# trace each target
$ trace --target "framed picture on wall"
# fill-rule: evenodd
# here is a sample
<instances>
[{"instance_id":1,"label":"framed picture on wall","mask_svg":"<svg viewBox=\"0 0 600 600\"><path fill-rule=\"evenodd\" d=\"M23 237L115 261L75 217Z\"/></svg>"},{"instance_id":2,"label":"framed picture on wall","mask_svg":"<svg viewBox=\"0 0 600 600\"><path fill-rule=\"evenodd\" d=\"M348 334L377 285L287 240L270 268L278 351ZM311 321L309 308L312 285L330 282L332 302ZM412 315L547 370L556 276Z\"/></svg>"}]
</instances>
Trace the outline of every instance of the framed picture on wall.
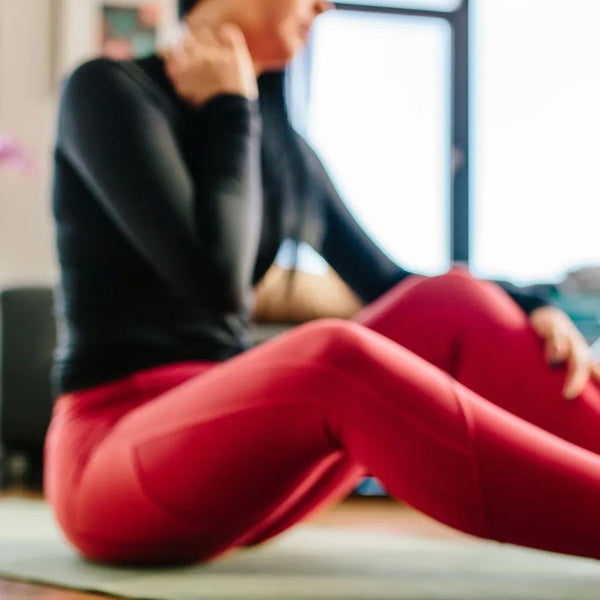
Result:
<instances>
[{"instance_id":1,"label":"framed picture on wall","mask_svg":"<svg viewBox=\"0 0 600 600\"><path fill-rule=\"evenodd\" d=\"M53 46L51 53L53 60L53 80L57 81L83 61L102 55L118 59L127 59L141 57L151 53L172 39L178 30L176 3L172 0L51 0L53 4Z\"/></svg>"},{"instance_id":2,"label":"framed picture on wall","mask_svg":"<svg viewBox=\"0 0 600 600\"><path fill-rule=\"evenodd\" d=\"M135 4L127 6L120 3L106 2L100 8L101 29L100 54L116 59L127 59L147 56L157 49L158 31L162 18L162 8L159 2L146 1L140 4Z\"/></svg>"}]
</instances>

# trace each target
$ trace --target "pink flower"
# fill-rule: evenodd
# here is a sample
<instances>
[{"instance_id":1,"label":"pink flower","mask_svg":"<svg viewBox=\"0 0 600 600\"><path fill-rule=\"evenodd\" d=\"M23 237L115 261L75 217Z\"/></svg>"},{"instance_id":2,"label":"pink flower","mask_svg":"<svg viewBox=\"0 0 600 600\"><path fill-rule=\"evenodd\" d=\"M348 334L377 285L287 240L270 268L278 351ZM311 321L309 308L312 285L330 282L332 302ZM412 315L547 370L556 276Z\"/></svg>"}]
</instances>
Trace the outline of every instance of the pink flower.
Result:
<instances>
[{"instance_id":1,"label":"pink flower","mask_svg":"<svg viewBox=\"0 0 600 600\"><path fill-rule=\"evenodd\" d=\"M14 138L4 134L0 134L0 169L6 166L12 166L20 170L31 174L37 170L36 162L27 151L20 146Z\"/></svg>"}]
</instances>

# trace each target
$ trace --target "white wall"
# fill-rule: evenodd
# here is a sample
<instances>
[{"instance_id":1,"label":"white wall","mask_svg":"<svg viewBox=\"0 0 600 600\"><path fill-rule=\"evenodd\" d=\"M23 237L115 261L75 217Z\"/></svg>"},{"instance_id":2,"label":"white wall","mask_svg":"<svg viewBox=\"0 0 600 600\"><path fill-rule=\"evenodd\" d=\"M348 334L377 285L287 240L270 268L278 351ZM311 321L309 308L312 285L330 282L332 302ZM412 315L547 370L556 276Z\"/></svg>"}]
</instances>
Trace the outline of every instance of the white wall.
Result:
<instances>
[{"instance_id":1,"label":"white wall","mask_svg":"<svg viewBox=\"0 0 600 600\"><path fill-rule=\"evenodd\" d=\"M41 167L38 178L31 180L16 172L0 169L0 287L12 283L51 281L55 276L54 255L49 207L50 161L55 100L50 77L51 57L49 53L51 46L51 0L0 0L0 132L14 135L33 152Z\"/></svg>"},{"instance_id":2,"label":"white wall","mask_svg":"<svg viewBox=\"0 0 600 600\"><path fill-rule=\"evenodd\" d=\"M98 0L0 0L0 133L14 135L33 153L40 165L40 174L34 180L12 170L0 169L0 288L14 284L37 283L52 283L57 279L57 273L50 205L52 178L52 150L59 78L80 62L94 55L98 38L96 12L102 2ZM175 21L174 0L161 0L164 4L167 25L161 33L160 43L166 39ZM111 5L120 2L130 5L132 0L110 0Z\"/></svg>"}]
</instances>

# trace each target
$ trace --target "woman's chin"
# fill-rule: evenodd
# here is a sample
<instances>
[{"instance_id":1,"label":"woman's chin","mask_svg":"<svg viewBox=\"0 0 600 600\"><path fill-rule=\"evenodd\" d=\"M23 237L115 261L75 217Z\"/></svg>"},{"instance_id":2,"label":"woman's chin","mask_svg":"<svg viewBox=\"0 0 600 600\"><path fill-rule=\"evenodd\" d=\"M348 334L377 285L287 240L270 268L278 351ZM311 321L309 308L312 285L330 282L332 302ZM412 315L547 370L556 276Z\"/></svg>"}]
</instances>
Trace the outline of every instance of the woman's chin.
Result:
<instances>
[{"instance_id":1,"label":"woman's chin","mask_svg":"<svg viewBox=\"0 0 600 600\"><path fill-rule=\"evenodd\" d=\"M296 38L287 40L278 48L276 52L273 52L269 58L262 63L268 66L269 70L283 69L292 60L303 50L306 44L306 39L303 37L298 37Z\"/></svg>"}]
</instances>

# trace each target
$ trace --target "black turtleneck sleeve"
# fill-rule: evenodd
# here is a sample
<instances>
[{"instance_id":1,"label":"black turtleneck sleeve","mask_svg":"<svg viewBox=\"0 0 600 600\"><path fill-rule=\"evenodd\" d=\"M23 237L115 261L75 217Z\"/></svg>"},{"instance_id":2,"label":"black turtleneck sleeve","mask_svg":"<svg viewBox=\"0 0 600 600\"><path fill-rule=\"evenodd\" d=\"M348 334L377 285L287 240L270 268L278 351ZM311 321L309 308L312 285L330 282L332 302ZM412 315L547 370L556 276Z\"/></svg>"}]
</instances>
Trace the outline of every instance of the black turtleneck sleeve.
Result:
<instances>
[{"instance_id":1,"label":"black turtleneck sleeve","mask_svg":"<svg viewBox=\"0 0 600 600\"><path fill-rule=\"evenodd\" d=\"M320 197L324 212L325 224L324 235L320 251L325 259L365 304L371 302L413 273L404 269L390 259L365 231L352 215L337 191L326 169L314 151L302 137L298 136L299 142L306 159L313 182L313 188ZM496 281L528 315L535 309L549 303L546 299L526 292L514 284Z\"/></svg>"},{"instance_id":2,"label":"black turtleneck sleeve","mask_svg":"<svg viewBox=\"0 0 600 600\"><path fill-rule=\"evenodd\" d=\"M379 247L353 216L340 196L324 166L308 143L299 134L297 138L311 179L311 191L318 196L324 220L321 247L318 249L323 257L365 304L370 303L403 279L412 274L391 260Z\"/></svg>"},{"instance_id":3,"label":"black turtleneck sleeve","mask_svg":"<svg viewBox=\"0 0 600 600\"><path fill-rule=\"evenodd\" d=\"M225 312L239 310L250 300L252 276L262 227L262 190L260 160L261 120L258 104L241 96L225 94L213 98L200 108L189 106L178 139L172 118L152 93L140 93L140 85L127 69L137 68L132 64L101 58L82 64L63 82L57 132L57 150L64 155L123 235L177 296L198 306Z\"/></svg>"}]
</instances>

